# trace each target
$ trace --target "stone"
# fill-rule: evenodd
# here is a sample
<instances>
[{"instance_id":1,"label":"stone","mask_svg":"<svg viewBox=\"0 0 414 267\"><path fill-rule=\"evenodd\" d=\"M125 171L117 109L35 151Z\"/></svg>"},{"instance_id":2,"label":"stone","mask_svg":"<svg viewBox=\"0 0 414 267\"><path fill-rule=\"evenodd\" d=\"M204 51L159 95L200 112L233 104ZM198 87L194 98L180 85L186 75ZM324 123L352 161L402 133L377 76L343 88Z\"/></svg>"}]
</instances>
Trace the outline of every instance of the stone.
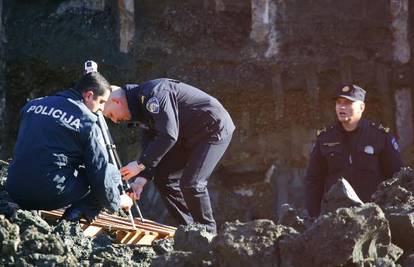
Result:
<instances>
[{"instance_id":1,"label":"stone","mask_svg":"<svg viewBox=\"0 0 414 267\"><path fill-rule=\"evenodd\" d=\"M157 255L165 254L169 252L173 251L174 247L174 239L170 238L166 239L162 239L154 240L152 244L152 247Z\"/></svg>"},{"instance_id":2,"label":"stone","mask_svg":"<svg viewBox=\"0 0 414 267\"><path fill-rule=\"evenodd\" d=\"M300 266L304 267L309 266L343 266L349 264L363 264L366 260L375 261L383 258L386 260L396 261L401 255L403 251L399 248L391 243L391 236L388 222L383 212L376 204L369 203L359 207L345 208L341 208L331 213L319 217L312 226L300 235L284 239L279 242L281 267L296 266Z\"/></svg>"},{"instance_id":3,"label":"stone","mask_svg":"<svg viewBox=\"0 0 414 267\"><path fill-rule=\"evenodd\" d=\"M278 266L279 259L278 252L278 240L290 235L296 235L297 233L294 229L280 225L275 225L273 221L269 220L256 220L244 223L237 221L229 223L225 223L220 230L218 235L213 242L213 249L217 259L219 266L237 266L241 267L248 266Z\"/></svg>"},{"instance_id":4,"label":"stone","mask_svg":"<svg viewBox=\"0 0 414 267\"><path fill-rule=\"evenodd\" d=\"M278 224L293 228L294 229L300 233L304 231L306 228L310 226L313 221L311 217L305 211L301 212L293 208L288 204L283 204L280 209L280 214L277 223Z\"/></svg>"},{"instance_id":5,"label":"stone","mask_svg":"<svg viewBox=\"0 0 414 267\"><path fill-rule=\"evenodd\" d=\"M215 235L208 232L205 226L197 224L192 224L185 226L179 226L175 233L174 238L174 249L181 251L190 251L195 254L206 255L211 249L210 245Z\"/></svg>"},{"instance_id":6,"label":"stone","mask_svg":"<svg viewBox=\"0 0 414 267\"><path fill-rule=\"evenodd\" d=\"M341 177L329 190L323 197L321 203L321 214L323 214L337 210L339 208L346 207L361 206L363 203L347 180Z\"/></svg>"},{"instance_id":7,"label":"stone","mask_svg":"<svg viewBox=\"0 0 414 267\"><path fill-rule=\"evenodd\" d=\"M204 260L202 260L194 255L192 252L182 251L174 251L169 253L158 256L153 260L150 266L153 267L187 267L192 266L197 267L218 266L213 264L213 262Z\"/></svg>"},{"instance_id":8,"label":"stone","mask_svg":"<svg viewBox=\"0 0 414 267\"><path fill-rule=\"evenodd\" d=\"M18 247L20 243L19 228L17 225L11 223L2 215L0 215L0 253L5 257L9 256L13 256L17 253Z\"/></svg>"}]
</instances>

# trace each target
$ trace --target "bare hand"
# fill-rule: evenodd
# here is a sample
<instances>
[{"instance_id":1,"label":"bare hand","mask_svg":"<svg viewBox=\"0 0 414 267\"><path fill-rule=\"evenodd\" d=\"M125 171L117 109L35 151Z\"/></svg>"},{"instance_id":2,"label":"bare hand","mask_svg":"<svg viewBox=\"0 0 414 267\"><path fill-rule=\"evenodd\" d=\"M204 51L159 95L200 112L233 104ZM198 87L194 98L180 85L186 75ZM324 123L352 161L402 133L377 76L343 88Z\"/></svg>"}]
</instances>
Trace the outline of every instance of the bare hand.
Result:
<instances>
[{"instance_id":1,"label":"bare hand","mask_svg":"<svg viewBox=\"0 0 414 267\"><path fill-rule=\"evenodd\" d=\"M125 166L120 169L120 172L123 178L123 180L127 181L138 174L145 169L144 165L140 164L139 165L137 161L132 161Z\"/></svg>"},{"instance_id":2,"label":"bare hand","mask_svg":"<svg viewBox=\"0 0 414 267\"><path fill-rule=\"evenodd\" d=\"M126 194L122 194L120 197L120 207L125 210L130 210L133 204L133 200Z\"/></svg>"},{"instance_id":3,"label":"bare hand","mask_svg":"<svg viewBox=\"0 0 414 267\"><path fill-rule=\"evenodd\" d=\"M147 179L146 179L142 177L137 177L134 182L130 184L131 188L134 191L131 193L129 193L129 195L132 199L136 200L140 199L140 196L146 183L147 183Z\"/></svg>"}]
</instances>

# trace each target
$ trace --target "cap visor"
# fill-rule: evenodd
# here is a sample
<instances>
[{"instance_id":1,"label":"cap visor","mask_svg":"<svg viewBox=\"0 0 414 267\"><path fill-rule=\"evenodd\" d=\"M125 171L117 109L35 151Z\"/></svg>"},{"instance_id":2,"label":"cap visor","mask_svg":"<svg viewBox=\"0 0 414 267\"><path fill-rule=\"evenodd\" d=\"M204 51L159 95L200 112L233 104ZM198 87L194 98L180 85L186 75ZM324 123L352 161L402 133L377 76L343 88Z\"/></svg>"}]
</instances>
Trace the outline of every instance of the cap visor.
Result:
<instances>
[{"instance_id":1,"label":"cap visor","mask_svg":"<svg viewBox=\"0 0 414 267\"><path fill-rule=\"evenodd\" d=\"M337 96L336 96L332 99L335 100L339 98L344 98L354 102L359 100L350 96L344 95L339 95Z\"/></svg>"}]
</instances>

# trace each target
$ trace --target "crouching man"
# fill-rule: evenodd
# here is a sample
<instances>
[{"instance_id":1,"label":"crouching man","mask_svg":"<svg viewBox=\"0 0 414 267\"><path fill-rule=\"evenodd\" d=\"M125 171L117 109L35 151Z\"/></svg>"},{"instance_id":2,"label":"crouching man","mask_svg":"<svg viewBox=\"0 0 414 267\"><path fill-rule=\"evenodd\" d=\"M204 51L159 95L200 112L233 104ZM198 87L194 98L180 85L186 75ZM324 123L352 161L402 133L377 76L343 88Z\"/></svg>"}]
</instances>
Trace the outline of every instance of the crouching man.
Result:
<instances>
[{"instance_id":1,"label":"crouching man","mask_svg":"<svg viewBox=\"0 0 414 267\"><path fill-rule=\"evenodd\" d=\"M29 102L22 108L19 132L13 154L13 158L8 170L6 189L11 197L21 208L29 210L36 210L40 209L49 210L70 206L65 212L64 217L69 220L78 220L82 217L90 221L94 219L104 207L114 211L120 208L129 209L132 205L132 199L125 194L121 194L120 185L121 177L117 168L108 162L108 154L103 140L102 133L97 123L97 116L93 113L101 109L108 98L111 88L106 79L96 71L91 71L82 76L74 88L62 91L53 96L49 96L35 99Z\"/></svg>"}]
</instances>

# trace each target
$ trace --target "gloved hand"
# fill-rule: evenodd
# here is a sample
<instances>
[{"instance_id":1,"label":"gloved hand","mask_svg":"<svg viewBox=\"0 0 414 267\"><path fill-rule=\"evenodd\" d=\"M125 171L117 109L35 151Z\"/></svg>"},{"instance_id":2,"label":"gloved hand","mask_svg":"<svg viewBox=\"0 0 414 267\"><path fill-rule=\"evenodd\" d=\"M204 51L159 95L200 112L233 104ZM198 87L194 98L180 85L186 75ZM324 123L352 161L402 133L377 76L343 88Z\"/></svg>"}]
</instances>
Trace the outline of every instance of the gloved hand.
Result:
<instances>
[{"instance_id":1,"label":"gloved hand","mask_svg":"<svg viewBox=\"0 0 414 267\"><path fill-rule=\"evenodd\" d=\"M123 180L127 181L138 174L145 169L145 166L142 164L138 164L138 162L136 161L132 161L125 166L120 169L120 172L123 178Z\"/></svg>"},{"instance_id":2,"label":"gloved hand","mask_svg":"<svg viewBox=\"0 0 414 267\"><path fill-rule=\"evenodd\" d=\"M147 182L147 179L142 177L137 177L134 182L130 183L130 186L133 192L128 194L133 199L137 200L139 199L144 187Z\"/></svg>"},{"instance_id":3,"label":"gloved hand","mask_svg":"<svg viewBox=\"0 0 414 267\"><path fill-rule=\"evenodd\" d=\"M133 204L133 199L132 201L131 197L126 194L122 194L121 196L120 194L120 207L125 210L130 210Z\"/></svg>"}]
</instances>

